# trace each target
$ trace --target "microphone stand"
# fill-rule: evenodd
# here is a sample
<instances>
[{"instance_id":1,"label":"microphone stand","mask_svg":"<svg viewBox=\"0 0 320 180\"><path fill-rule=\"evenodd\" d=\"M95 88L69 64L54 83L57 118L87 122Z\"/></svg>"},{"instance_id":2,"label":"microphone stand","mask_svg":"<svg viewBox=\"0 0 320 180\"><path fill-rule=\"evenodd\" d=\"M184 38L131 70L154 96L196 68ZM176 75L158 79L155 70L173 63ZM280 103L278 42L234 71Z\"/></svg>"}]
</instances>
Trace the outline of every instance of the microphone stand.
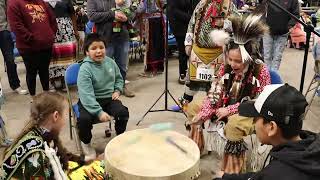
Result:
<instances>
[{"instance_id":1,"label":"microphone stand","mask_svg":"<svg viewBox=\"0 0 320 180\"><path fill-rule=\"evenodd\" d=\"M303 65L302 70L300 85L300 90L301 94L303 92L303 88L304 84L305 76L307 61L309 49L309 45L310 41L311 33L313 33L320 37L320 35L318 32L314 31L314 27L310 24L310 25L302 21L297 17L284 8L273 0L266 0L268 1L273 5L280 9L287 14L296 21L303 25L304 29L304 30L306 33L306 44L305 48Z\"/></svg>"},{"instance_id":2,"label":"microphone stand","mask_svg":"<svg viewBox=\"0 0 320 180\"><path fill-rule=\"evenodd\" d=\"M165 48L166 46L165 55L165 88L163 92L154 103L147 111L142 117L136 124L137 126L142 122L146 115L150 112L161 112L166 111L173 112L177 112L168 108L168 95L170 96L175 103L176 105L180 106L178 102L177 101L170 92L168 88L168 28L169 24L168 23L167 14L168 8L165 8L166 12L165 29ZM154 110L151 109L158 103L158 102L164 95L165 101L165 105L164 109ZM178 112L181 112L187 117L187 116L183 110Z\"/></svg>"}]
</instances>

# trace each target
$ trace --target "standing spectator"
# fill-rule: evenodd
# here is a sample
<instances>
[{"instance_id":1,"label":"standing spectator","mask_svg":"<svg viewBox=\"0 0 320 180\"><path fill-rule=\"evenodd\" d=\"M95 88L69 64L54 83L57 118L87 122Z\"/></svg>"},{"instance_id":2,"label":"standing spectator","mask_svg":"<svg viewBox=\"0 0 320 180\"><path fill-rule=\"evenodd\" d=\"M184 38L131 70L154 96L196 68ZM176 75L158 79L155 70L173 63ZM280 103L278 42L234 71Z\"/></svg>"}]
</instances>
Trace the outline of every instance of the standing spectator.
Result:
<instances>
[{"instance_id":1,"label":"standing spectator","mask_svg":"<svg viewBox=\"0 0 320 180\"><path fill-rule=\"evenodd\" d=\"M122 26L120 32L113 32L113 24L114 20L118 21L123 23L128 21L128 17L124 13L120 11L115 11L112 9L116 8L116 4L114 0L88 0L87 4L87 8L88 16L89 20L95 23L96 30L98 34L104 38L107 45L107 56L113 58L118 66L123 79L124 80L126 79L128 58L129 54L129 34L128 30L126 26ZM128 97L133 97L136 95L132 92L124 85L123 94Z\"/></svg>"},{"instance_id":2,"label":"standing spectator","mask_svg":"<svg viewBox=\"0 0 320 180\"><path fill-rule=\"evenodd\" d=\"M221 63L219 58L223 52L222 46L217 44L215 40L211 39L209 34L214 30L223 29L230 32L230 22L226 19L230 14L234 12L231 0L201 0L197 5L189 22L185 40L184 42L186 53L189 57L189 62L188 73L184 87L185 89L183 96L178 99L185 110L188 103L192 101L195 94L199 91L209 91L211 84L211 82L217 74L219 67ZM204 76L200 76L200 74L207 74Z\"/></svg>"},{"instance_id":3,"label":"standing spectator","mask_svg":"<svg viewBox=\"0 0 320 180\"><path fill-rule=\"evenodd\" d=\"M165 38L166 30L164 18L164 8L166 4L166 0L141 0L139 7L137 12L141 14L141 18L140 23L140 32L143 42L145 42L144 68L144 72L139 75L144 76L152 77L164 71L165 49L166 51Z\"/></svg>"},{"instance_id":4,"label":"standing spectator","mask_svg":"<svg viewBox=\"0 0 320 180\"><path fill-rule=\"evenodd\" d=\"M76 17L77 23L76 21L77 27L77 29L79 33L80 39L78 42L78 53L82 55L81 53L83 52L83 43L85 36L86 25L88 21L88 18L83 6L78 6L75 10Z\"/></svg>"},{"instance_id":5,"label":"standing spectator","mask_svg":"<svg viewBox=\"0 0 320 180\"><path fill-rule=\"evenodd\" d=\"M195 7L199 1L200 0L169 0L168 3L168 16L170 24L170 26L177 41L177 43L179 54L179 83L183 84L185 83L186 73L188 67L187 66L188 57L185 51L185 49L184 42L187 31L188 25Z\"/></svg>"},{"instance_id":6,"label":"standing spectator","mask_svg":"<svg viewBox=\"0 0 320 180\"><path fill-rule=\"evenodd\" d=\"M11 145L12 141L8 138L6 130L5 123L1 116L1 111L0 112L0 147L6 147ZM3 91L1 83L1 76L0 78L0 110L1 110L1 106L2 106L4 102L4 98Z\"/></svg>"},{"instance_id":7,"label":"standing spectator","mask_svg":"<svg viewBox=\"0 0 320 180\"><path fill-rule=\"evenodd\" d=\"M71 64L75 62L76 58L77 44L77 39L79 42L80 38L77 28L75 11L72 4L71 0L62 0L60 1L50 1L48 2L53 9L55 13L57 25L58 25L58 29L56 33L55 42L53 45L53 52L51 62L49 69L50 86L50 90L60 89L64 89L64 76L66 68Z\"/></svg>"},{"instance_id":8,"label":"standing spectator","mask_svg":"<svg viewBox=\"0 0 320 180\"><path fill-rule=\"evenodd\" d=\"M26 68L26 79L29 92L32 97L34 97L36 93L36 77L39 73L40 80L44 91L49 91L49 67L55 35L57 28L55 17L52 11L48 5L41 0L10 0L8 4L8 17L10 26L15 34L16 38L17 47L24 61Z\"/></svg>"},{"instance_id":9,"label":"standing spectator","mask_svg":"<svg viewBox=\"0 0 320 180\"><path fill-rule=\"evenodd\" d=\"M286 46L287 40L288 40L288 36L292 29L295 24L295 20L293 19L287 14L280 9L271 4L267 5L266 22L270 28L270 34L266 34L263 38L264 61L270 69L277 70L279 69L282 57L282 54ZM299 6L298 0L275 0L275 2L286 9L297 17L299 17L299 10L300 4Z\"/></svg>"},{"instance_id":10,"label":"standing spectator","mask_svg":"<svg viewBox=\"0 0 320 180\"><path fill-rule=\"evenodd\" d=\"M6 67L9 84L12 89L19 94L23 94L24 95L28 93L27 90L22 89L20 85L20 81L17 72L17 66L14 61L14 55L13 53L14 45L9 29L6 12L6 0L0 0L0 48L2 52L4 59Z\"/></svg>"}]
</instances>

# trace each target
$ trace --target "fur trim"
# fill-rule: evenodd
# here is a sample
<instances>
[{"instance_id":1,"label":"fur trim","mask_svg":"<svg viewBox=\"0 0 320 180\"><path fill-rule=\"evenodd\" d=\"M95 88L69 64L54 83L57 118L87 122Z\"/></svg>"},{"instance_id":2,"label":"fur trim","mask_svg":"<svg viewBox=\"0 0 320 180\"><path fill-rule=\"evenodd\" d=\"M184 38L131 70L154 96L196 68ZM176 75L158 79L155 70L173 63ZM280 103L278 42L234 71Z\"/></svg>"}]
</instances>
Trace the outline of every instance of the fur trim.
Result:
<instances>
[{"instance_id":1,"label":"fur trim","mask_svg":"<svg viewBox=\"0 0 320 180\"><path fill-rule=\"evenodd\" d=\"M229 34L223 30L214 30L210 32L210 35L212 42L219 46L223 46L229 42L230 38Z\"/></svg>"}]
</instances>

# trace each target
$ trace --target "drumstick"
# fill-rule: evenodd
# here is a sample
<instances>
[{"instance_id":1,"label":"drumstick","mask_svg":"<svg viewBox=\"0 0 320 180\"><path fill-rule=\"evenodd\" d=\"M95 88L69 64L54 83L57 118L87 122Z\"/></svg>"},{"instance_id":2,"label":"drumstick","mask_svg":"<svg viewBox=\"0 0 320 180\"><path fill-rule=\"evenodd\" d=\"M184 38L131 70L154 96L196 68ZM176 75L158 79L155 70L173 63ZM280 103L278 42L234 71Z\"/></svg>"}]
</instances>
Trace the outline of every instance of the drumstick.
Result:
<instances>
[{"instance_id":1,"label":"drumstick","mask_svg":"<svg viewBox=\"0 0 320 180\"><path fill-rule=\"evenodd\" d=\"M169 137L166 137L166 141L177 148L182 152L186 154L188 154L188 153L185 149L180 146L174 141L173 141L171 137L167 136Z\"/></svg>"},{"instance_id":2,"label":"drumstick","mask_svg":"<svg viewBox=\"0 0 320 180\"><path fill-rule=\"evenodd\" d=\"M179 145L174 141L173 140L172 138L168 136L167 138L166 136L166 141L177 148L178 149L188 157L192 159L196 159L196 157L192 154L188 153L188 151L184 148Z\"/></svg>"}]
</instances>

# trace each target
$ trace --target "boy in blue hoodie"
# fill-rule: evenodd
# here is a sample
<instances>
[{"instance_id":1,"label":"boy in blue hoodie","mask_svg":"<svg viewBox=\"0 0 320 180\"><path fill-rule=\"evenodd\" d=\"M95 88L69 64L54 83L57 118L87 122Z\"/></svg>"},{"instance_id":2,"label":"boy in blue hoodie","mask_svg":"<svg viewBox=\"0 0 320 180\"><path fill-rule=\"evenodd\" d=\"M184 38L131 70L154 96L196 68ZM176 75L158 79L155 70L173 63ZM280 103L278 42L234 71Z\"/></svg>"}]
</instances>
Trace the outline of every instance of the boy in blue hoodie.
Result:
<instances>
[{"instance_id":1,"label":"boy in blue hoodie","mask_svg":"<svg viewBox=\"0 0 320 180\"><path fill-rule=\"evenodd\" d=\"M123 105L119 99L120 94L123 90L124 82L117 64L110 58L106 56L105 43L101 37L97 34L88 34L84 43L84 50L87 57L84 60L80 67L77 83L80 101L79 102L79 109L80 115L78 123L79 135L84 152L87 159L93 159L96 157L96 153L90 144L92 136L91 130L94 124L99 122L106 122L111 120L110 116L113 116L115 120L115 129L117 136L126 130L126 127L129 116L128 108Z\"/></svg>"}]
</instances>

